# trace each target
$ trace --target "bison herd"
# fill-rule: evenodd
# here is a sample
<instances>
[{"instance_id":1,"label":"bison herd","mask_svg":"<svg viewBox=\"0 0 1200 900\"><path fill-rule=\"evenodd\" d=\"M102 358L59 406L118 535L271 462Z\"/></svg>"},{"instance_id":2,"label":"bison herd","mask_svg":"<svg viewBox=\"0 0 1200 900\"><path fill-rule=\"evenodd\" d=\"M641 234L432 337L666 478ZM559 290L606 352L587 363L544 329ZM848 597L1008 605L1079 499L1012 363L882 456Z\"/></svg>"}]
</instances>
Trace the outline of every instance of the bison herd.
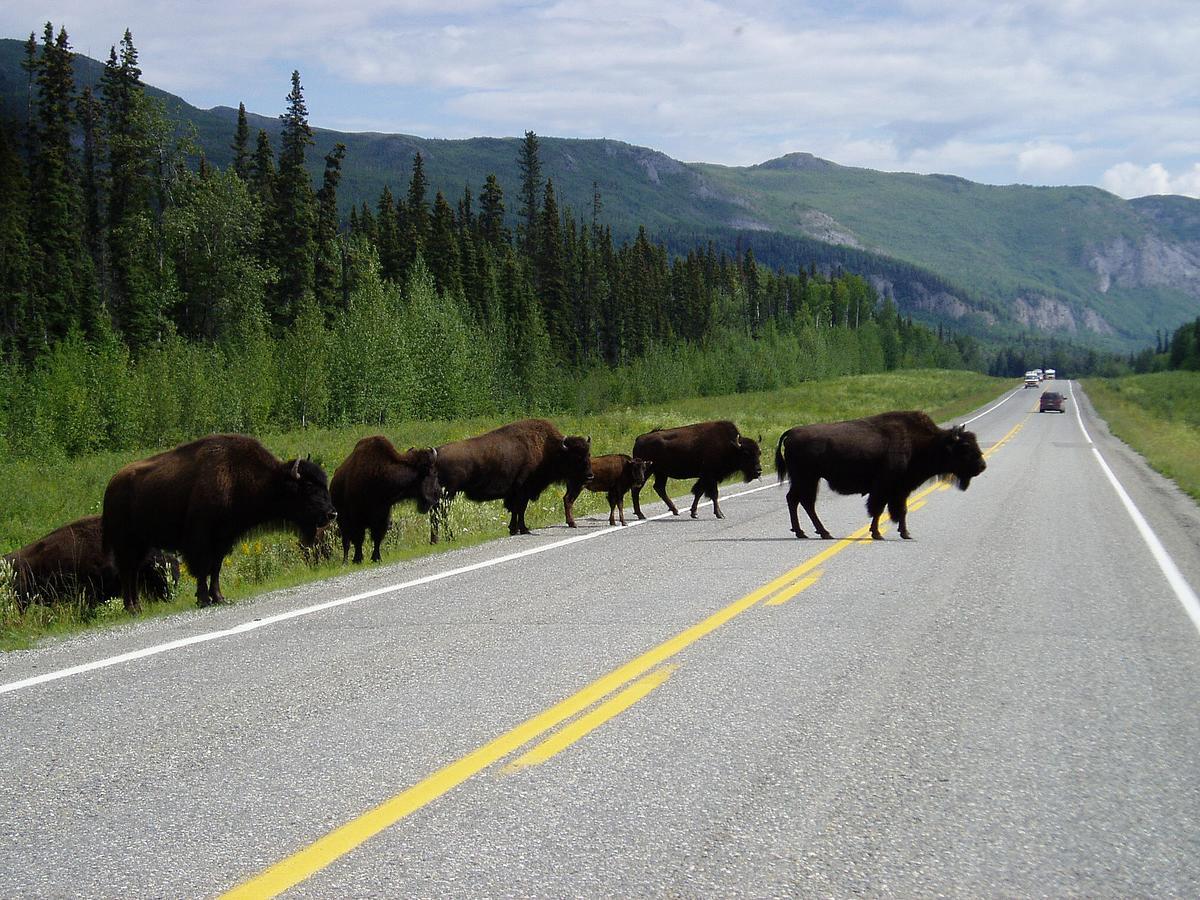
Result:
<instances>
[{"instance_id":1,"label":"bison herd","mask_svg":"<svg viewBox=\"0 0 1200 900\"><path fill-rule=\"evenodd\" d=\"M531 419L512 423L473 438L401 453L382 435L361 439L328 481L320 466L308 459L279 460L252 436L214 434L125 466L114 475L105 490L102 515L77 520L6 556L14 572L17 603L22 610L33 600L79 595L91 606L120 595L129 613L140 609L139 596L166 597L179 577L178 553L196 579L198 606L222 603L219 570L240 537L258 529L293 528L305 546L337 518L345 563L353 544L355 563L362 562L366 533L371 533L373 561L378 561L393 505L409 500L430 517L431 543L439 540L438 510L460 493L473 501L501 500L509 515L509 534L529 534L525 511L552 483L565 485L563 504L567 526L574 528L573 504L584 488L608 496L610 525L625 525L624 496L631 492L634 515L644 520L639 494L648 480L673 514L680 514L666 491L668 479L695 479L690 517L695 518L702 496L711 499L715 516L721 519L718 484L738 473L747 483L762 476L759 442L742 435L731 421L712 421L648 432L635 438L633 453L592 457L590 437L564 436L549 420ZM974 434L959 426L944 430L920 411L899 411L850 421L800 426L786 431L776 444L775 467L780 480L791 480L786 499L793 533L807 538L798 521L797 506L801 504L820 537L831 538L814 509L820 479L838 494L866 494L872 537L880 540L879 519L886 509L907 540L907 498L917 486L936 478L950 478L963 490L987 467Z\"/></svg>"}]
</instances>

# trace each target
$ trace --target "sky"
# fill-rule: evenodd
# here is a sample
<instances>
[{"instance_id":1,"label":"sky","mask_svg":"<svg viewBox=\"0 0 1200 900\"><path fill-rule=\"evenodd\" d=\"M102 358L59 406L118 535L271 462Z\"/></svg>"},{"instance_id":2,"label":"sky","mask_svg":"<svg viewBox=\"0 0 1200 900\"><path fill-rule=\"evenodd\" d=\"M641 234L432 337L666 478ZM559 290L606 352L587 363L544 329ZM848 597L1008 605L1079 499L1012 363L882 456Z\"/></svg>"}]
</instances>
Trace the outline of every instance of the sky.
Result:
<instances>
[{"instance_id":1,"label":"sky","mask_svg":"<svg viewBox=\"0 0 1200 900\"><path fill-rule=\"evenodd\" d=\"M844 165L923 173L947 173L990 184L1095 185L1124 197L1169 193L1200 197L1200 6L1199 0L1082 0L905 0L891 4L866 0L568 0L509 2L474 0L190 0L127 0L35 2L35 13L18 3L0 3L0 36L24 38L48 21L65 26L75 51L103 60L128 26L147 82L202 108L244 102L251 112L275 116L283 111L293 68L300 71L311 125L345 131L397 132L435 138L523 135L616 139L656 149L682 161L748 166L792 152L808 152Z\"/></svg>"}]
</instances>

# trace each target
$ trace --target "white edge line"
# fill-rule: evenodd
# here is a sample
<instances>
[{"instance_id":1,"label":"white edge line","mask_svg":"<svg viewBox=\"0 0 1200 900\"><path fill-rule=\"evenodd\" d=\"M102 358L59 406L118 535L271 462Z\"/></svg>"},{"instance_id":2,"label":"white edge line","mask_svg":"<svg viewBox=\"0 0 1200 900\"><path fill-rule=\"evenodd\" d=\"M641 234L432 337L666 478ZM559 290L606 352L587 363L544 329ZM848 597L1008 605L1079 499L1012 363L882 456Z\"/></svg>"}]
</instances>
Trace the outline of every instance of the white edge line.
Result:
<instances>
[{"instance_id":1,"label":"white edge line","mask_svg":"<svg viewBox=\"0 0 1200 900\"><path fill-rule=\"evenodd\" d=\"M968 425L998 408L1019 393L1025 389L1021 389L1015 389L992 406L960 424L964 425Z\"/></svg>"},{"instance_id":2,"label":"white edge line","mask_svg":"<svg viewBox=\"0 0 1200 900\"><path fill-rule=\"evenodd\" d=\"M1200 599L1188 583L1145 518L1117 478L1095 445L1083 424L1078 405L1071 390L1071 397L1080 427L1091 446L1091 450L1100 466L1135 525L1171 588L1199 633L1200 631Z\"/></svg>"},{"instance_id":3,"label":"white edge line","mask_svg":"<svg viewBox=\"0 0 1200 900\"><path fill-rule=\"evenodd\" d=\"M223 638L246 633L291 619L446 579L584 541L621 533L646 522L668 517L673 514L669 510L642 520L635 520L625 528L606 528L569 537L561 540L403 582L245 622L230 628L200 634L55 671L0 685L0 694L11 693L22 689ZM725 496L725 501L779 486L773 483L760 486ZM686 504L686 498L680 497L679 504Z\"/></svg>"}]
</instances>

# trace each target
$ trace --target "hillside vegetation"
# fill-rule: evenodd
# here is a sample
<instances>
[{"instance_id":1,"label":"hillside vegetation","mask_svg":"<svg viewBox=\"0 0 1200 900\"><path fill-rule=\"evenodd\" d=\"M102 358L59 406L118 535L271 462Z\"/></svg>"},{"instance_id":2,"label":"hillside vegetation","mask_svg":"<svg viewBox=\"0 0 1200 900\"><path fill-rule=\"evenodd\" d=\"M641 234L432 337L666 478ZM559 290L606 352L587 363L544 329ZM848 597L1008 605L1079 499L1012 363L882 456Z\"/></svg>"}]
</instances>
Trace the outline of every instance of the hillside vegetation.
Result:
<instances>
[{"instance_id":1,"label":"hillside vegetation","mask_svg":"<svg viewBox=\"0 0 1200 900\"><path fill-rule=\"evenodd\" d=\"M1124 351L1149 342L1157 330L1169 330L1200 311L1200 201L1175 196L1127 201L1090 187L985 186L949 176L890 173L840 166L799 153L747 168L681 163L653 150L614 141L542 137L543 175L554 181L561 206L577 213L591 212L596 190L602 194L605 219L617 240L632 238L641 224L682 252L709 238L726 252L751 245L766 265L793 265L795 257L826 267L838 264L847 248L856 252L854 271L892 289L901 311L929 322L954 323L977 334L1018 335L1024 330L1068 336ZM405 135L343 133L316 128L310 175L320 176L320 160L340 142L347 147L340 198L342 215L355 205L374 205L387 185L398 194L414 154L422 154L431 191L457 198L468 184L478 193L484 173L494 173L502 184L519 184L518 137L441 140ZM177 97L151 90L174 120L195 127L197 143L211 163L224 167L232 163L231 137L238 118L234 107L198 110ZM27 94L20 41L0 40L0 115L17 122L24 120ZM74 58L80 85L98 85L103 67L93 60ZM281 132L279 117L249 114L251 133L261 128L274 140Z\"/></svg>"}]
</instances>

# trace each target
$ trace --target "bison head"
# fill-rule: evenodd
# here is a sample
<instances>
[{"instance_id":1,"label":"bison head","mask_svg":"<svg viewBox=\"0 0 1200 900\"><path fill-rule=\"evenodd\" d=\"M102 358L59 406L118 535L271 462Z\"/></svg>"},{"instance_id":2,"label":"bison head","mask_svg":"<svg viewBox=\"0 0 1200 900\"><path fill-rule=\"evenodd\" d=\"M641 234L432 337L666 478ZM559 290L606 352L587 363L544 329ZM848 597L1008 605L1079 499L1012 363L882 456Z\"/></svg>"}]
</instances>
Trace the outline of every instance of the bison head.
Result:
<instances>
[{"instance_id":1,"label":"bison head","mask_svg":"<svg viewBox=\"0 0 1200 900\"><path fill-rule=\"evenodd\" d=\"M585 484L593 480L590 456L590 436L586 438L579 436L569 436L563 440L561 446L565 459L566 480L581 482Z\"/></svg>"},{"instance_id":2,"label":"bison head","mask_svg":"<svg viewBox=\"0 0 1200 900\"><path fill-rule=\"evenodd\" d=\"M986 464L974 433L965 430L964 426L959 425L943 433L945 456L945 471L957 484L961 490L966 490L971 480L986 470Z\"/></svg>"},{"instance_id":3,"label":"bison head","mask_svg":"<svg viewBox=\"0 0 1200 900\"><path fill-rule=\"evenodd\" d=\"M758 441L739 435L734 442L737 459L737 467L742 473L746 482L752 481L761 477L761 453Z\"/></svg>"},{"instance_id":4,"label":"bison head","mask_svg":"<svg viewBox=\"0 0 1200 900\"><path fill-rule=\"evenodd\" d=\"M651 462L640 458L633 458L630 466L631 488L639 489L643 487L651 470Z\"/></svg>"},{"instance_id":5,"label":"bison head","mask_svg":"<svg viewBox=\"0 0 1200 900\"><path fill-rule=\"evenodd\" d=\"M308 459L295 459L282 464L282 486L283 502L282 515L299 528L302 542L315 543L317 531L332 522L337 516L330 496L326 474L320 466Z\"/></svg>"},{"instance_id":6,"label":"bison head","mask_svg":"<svg viewBox=\"0 0 1200 900\"><path fill-rule=\"evenodd\" d=\"M437 456L437 448L426 448L411 451L418 474L419 482L416 503L419 512L423 514L428 512L441 501L442 487L439 480L436 462Z\"/></svg>"}]
</instances>

